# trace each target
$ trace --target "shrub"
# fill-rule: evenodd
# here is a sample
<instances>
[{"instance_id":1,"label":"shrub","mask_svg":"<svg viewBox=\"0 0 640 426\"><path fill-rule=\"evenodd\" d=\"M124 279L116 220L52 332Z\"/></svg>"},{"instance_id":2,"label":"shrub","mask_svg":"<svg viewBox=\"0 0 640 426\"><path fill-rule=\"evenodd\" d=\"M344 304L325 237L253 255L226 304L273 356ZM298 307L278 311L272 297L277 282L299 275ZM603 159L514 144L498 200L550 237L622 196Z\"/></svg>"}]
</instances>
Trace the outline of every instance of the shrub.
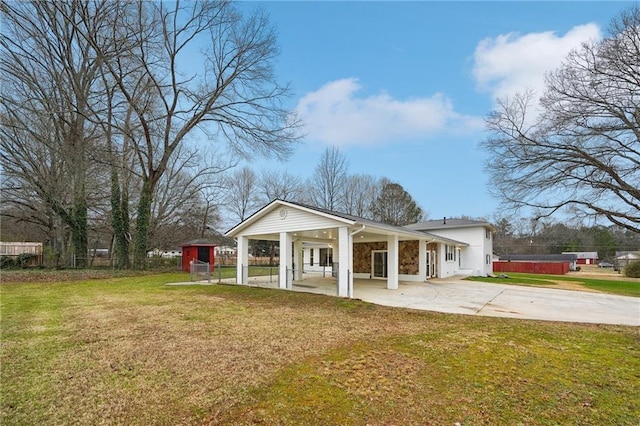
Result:
<instances>
[{"instance_id":1,"label":"shrub","mask_svg":"<svg viewBox=\"0 0 640 426\"><path fill-rule=\"evenodd\" d=\"M15 265L14 261L11 257L7 256L3 256L1 257L0 258L0 269L8 269L14 267Z\"/></svg>"},{"instance_id":2,"label":"shrub","mask_svg":"<svg viewBox=\"0 0 640 426\"><path fill-rule=\"evenodd\" d=\"M35 254L27 253L23 253L19 255L15 261L16 266L25 267L30 266L30 263L37 257Z\"/></svg>"},{"instance_id":3,"label":"shrub","mask_svg":"<svg viewBox=\"0 0 640 426\"><path fill-rule=\"evenodd\" d=\"M635 278L640 278L640 261L634 261L626 266L624 269L624 273L626 277Z\"/></svg>"}]
</instances>

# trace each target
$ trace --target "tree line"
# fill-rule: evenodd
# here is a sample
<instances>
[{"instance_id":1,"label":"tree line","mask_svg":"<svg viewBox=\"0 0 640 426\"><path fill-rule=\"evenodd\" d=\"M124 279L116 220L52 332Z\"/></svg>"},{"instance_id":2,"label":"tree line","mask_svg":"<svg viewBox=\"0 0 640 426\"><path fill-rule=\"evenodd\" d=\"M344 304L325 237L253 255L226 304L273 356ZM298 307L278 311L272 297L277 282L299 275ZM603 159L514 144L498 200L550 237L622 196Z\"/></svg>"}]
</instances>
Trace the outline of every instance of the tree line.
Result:
<instances>
[{"instance_id":1,"label":"tree line","mask_svg":"<svg viewBox=\"0 0 640 426\"><path fill-rule=\"evenodd\" d=\"M388 178L362 174L348 174L348 160L343 152L337 147L325 148L311 176L304 180L285 171L281 172L267 170L257 173L248 166L236 170L227 177L225 186L228 194L225 200L224 209L232 222L238 223L246 219L258 209L271 201L278 199L301 203L320 208L352 215L398 226L417 222L427 217L424 210L400 184L393 182Z\"/></svg>"},{"instance_id":2,"label":"tree line","mask_svg":"<svg viewBox=\"0 0 640 426\"><path fill-rule=\"evenodd\" d=\"M135 0L113 2L63 1L3 2L0 62L2 73L0 151L2 162L2 205L3 239L43 240L61 265L87 266L92 249L110 247L117 268L144 268L149 249L172 247L188 238L212 236L220 222L241 221L271 199L282 198L396 223L402 223L422 217L422 211L400 185L368 176L347 176L346 158L338 149L327 149L316 171L315 182L308 191L295 176L263 170L259 180L249 167L237 168L241 161L263 158L286 159L299 142L301 124L293 112L282 106L290 93L288 85L276 81L273 66L279 52L275 32L266 15L259 9L243 15L231 1L184 2L150 2ZM393 198L406 202L405 211L394 210L381 202Z\"/></svg>"},{"instance_id":3,"label":"tree line","mask_svg":"<svg viewBox=\"0 0 640 426\"><path fill-rule=\"evenodd\" d=\"M116 267L144 267L148 249L173 246L187 238L213 236L221 225L238 223L275 197L397 225L419 221L427 214L400 185L384 177L349 175L347 159L337 147L325 150L309 180L272 170L255 171L241 163L259 158L287 159L301 140L301 121L284 104L290 93L289 86L276 80L273 66L278 54L276 35L266 15L259 10L241 14L234 2L148 2L137 0L112 1L66 1L2 2L0 9L3 25L0 34L0 120L0 154L2 162L2 238L44 241L64 266L73 258L77 267L87 266L90 249L110 246ZM481 145L489 155L486 165L492 193L500 200L503 212L530 215L532 219L498 220L497 249L506 251L533 250L533 246L556 253L560 248L638 248L636 237L640 231L640 9L637 5L622 12L612 23L607 37L584 44L569 55L561 67L547 75L545 92L540 96L527 92L500 101L487 120L489 136ZM549 219L559 213L580 223L612 223L611 227L572 228ZM527 234L508 230L527 222L533 224Z\"/></svg>"},{"instance_id":4,"label":"tree line","mask_svg":"<svg viewBox=\"0 0 640 426\"><path fill-rule=\"evenodd\" d=\"M238 158L262 156L286 158L298 142L300 121L283 104L290 89L275 78L273 64L278 52L276 35L266 16L259 10L242 15L233 3L224 1L176 2L116 1L65 1L3 2L0 65L2 72L0 150L2 157L3 235L24 231L41 234L50 247L63 258L74 257L77 266L86 266L89 247L110 229L117 266L128 267L131 247L134 267L143 268L148 248L161 237L164 222L204 229L214 211L218 174L236 164Z\"/></svg>"},{"instance_id":5,"label":"tree line","mask_svg":"<svg viewBox=\"0 0 640 426\"><path fill-rule=\"evenodd\" d=\"M635 251L640 250L640 234L631 231L623 227L615 225L606 226L602 225L585 226L578 224L565 223L550 219L522 218L515 219L502 217L496 219L493 223L497 230L494 237L494 253L498 255L519 254L559 254L563 252L597 252L600 261L613 261L617 251Z\"/></svg>"}]
</instances>

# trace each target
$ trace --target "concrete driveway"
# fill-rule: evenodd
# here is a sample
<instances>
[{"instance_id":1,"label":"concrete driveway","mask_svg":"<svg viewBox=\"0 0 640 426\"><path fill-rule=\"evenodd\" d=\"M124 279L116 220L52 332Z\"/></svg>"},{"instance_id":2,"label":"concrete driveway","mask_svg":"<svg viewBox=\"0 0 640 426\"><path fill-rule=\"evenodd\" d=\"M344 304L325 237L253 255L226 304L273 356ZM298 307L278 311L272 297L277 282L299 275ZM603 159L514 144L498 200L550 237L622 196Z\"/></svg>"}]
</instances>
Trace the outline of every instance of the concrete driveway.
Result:
<instances>
[{"instance_id":1,"label":"concrete driveway","mask_svg":"<svg viewBox=\"0 0 640 426\"><path fill-rule=\"evenodd\" d=\"M382 305L450 313L556 321L640 326L640 298L579 291L493 284L452 279L447 279L418 283L401 283L398 290L387 290L382 283L369 280L356 280L354 287L354 297L369 302Z\"/></svg>"},{"instance_id":2,"label":"concrete driveway","mask_svg":"<svg viewBox=\"0 0 640 426\"><path fill-rule=\"evenodd\" d=\"M401 282L397 290L387 290L385 281L356 279L354 283L354 298L381 305L448 313L556 321L640 326L640 298L599 293L557 289L495 284L467 281L455 277L446 279L435 279L423 283ZM336 296L336 284L333 278L308 278L293 283L293 290L296 291ZM272 288L277 288L277 280L270 280L266 277L251 277L248 285ZM232 283L235 279L225 279L224 283ZM195 283L179 283L191 286Z\"/></svg>"}]
</instances>

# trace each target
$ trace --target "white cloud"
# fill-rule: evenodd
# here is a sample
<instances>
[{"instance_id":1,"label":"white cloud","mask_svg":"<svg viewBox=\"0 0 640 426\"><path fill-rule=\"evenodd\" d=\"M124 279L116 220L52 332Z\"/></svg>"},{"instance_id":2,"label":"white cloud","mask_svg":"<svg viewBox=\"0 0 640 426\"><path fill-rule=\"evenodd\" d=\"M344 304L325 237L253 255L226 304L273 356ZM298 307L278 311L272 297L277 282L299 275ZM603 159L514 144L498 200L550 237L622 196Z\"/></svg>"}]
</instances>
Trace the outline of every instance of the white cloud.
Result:
<instances>
[{"instance_id":1,"label":"white cloud","mask_svg":"<svg viewBox=\"0 0 640 426\"><path fill-rule=\"evenodd\" d=\"M442 94L436 94L431 97L402 100L395 99L386 93L365 97L358 97L357 93L361 88L356 78L350 78L329 82L316 91L308 93L299 100L296 110L305 124L305 130L309 138L330 145L368 145L401 141L424 139L445 131L458 132L462 129L476 130L482 127L482 121L476 118L456 113L450 100Z\"/></svg>"},{"instance_id":2,"label":"white cloud","mask_svg":"<svg viewBox=\"0 0 640 426\"><path fill-rule=\"evenodd\" d=\"M544 87L544 77L545 73L559 67L567 54L573 49L577 48L584 42L601 38L600 28L595 24L591 23L574 27L563 36L559 36L554 32L531 33L522 35L512 33L482 40L475 49L473 73L478 87L482 90L490 92L494 99L512 95L527 90L534 90L538 96L542 94Z\"/></svg>"}]
</instances>

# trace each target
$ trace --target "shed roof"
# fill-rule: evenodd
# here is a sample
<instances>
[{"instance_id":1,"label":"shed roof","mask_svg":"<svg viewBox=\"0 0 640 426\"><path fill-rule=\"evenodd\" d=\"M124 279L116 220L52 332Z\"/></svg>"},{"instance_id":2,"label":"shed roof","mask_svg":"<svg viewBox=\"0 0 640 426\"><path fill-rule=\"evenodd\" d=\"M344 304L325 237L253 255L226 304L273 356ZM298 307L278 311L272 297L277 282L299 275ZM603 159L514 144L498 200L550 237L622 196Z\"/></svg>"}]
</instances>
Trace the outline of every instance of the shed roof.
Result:
<instances>
[{"instance_id":1,"label":"shed roof","mask_svg":"<svg viewBox=\"0 0 640 426\"><path fill-rule=\"evenodd\" d=\"M180 247L193 246L215 246L216 244L213 240L207 239L196 239L180 244Z\"/></svg>"}]
</instances>

